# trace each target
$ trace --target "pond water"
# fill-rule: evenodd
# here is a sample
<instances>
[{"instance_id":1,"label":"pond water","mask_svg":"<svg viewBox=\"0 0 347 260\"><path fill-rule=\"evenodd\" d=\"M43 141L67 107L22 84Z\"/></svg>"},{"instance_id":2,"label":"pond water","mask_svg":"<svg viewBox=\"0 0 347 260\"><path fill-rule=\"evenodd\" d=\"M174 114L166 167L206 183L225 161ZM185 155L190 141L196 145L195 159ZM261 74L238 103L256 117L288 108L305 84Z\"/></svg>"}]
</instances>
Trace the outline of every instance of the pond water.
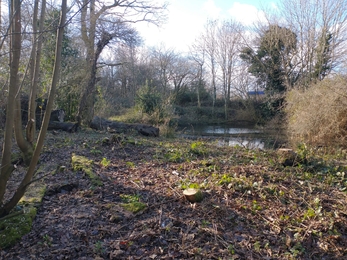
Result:
<instances>
[{"instance_id":1,"label":"pond water","mask_svg":"<svg viewBox=\"0 0 347 260\"><path fill-rule=\"evenodd\" d=\"M238 145L252 149L260 148L258 149L272 149L277 148L286 141L284 136L282 132L277 130L266 130L258 129L253 127L227 126L223 125L205 126L191 126L193 125L179 128L179 133L181 137L192 139L206 139L215 140L219 145L223 146L227 145L230 146L234 146Z\"/></svg>"}]
</instances>

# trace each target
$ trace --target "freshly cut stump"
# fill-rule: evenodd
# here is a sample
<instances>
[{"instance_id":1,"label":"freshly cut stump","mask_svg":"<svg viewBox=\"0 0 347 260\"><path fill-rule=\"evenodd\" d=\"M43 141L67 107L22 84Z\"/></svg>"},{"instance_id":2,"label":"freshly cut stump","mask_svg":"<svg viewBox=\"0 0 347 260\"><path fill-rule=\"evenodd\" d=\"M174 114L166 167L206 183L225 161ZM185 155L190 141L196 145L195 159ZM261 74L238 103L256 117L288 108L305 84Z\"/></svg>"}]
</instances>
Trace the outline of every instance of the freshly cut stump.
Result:
<instances>
[{"instance_id":1,"label":"freshly cut stump","mask_svg":"<svg viewBox=\"0 0 347 260\"><path fill-rule=\"evenodd\" d=\"M183 191L183 193L188 201L192 203L199 202L201 202L203 198L203 194L202 194L201 190L193 188L188 188Z\"/></svg>"}]
</instances>

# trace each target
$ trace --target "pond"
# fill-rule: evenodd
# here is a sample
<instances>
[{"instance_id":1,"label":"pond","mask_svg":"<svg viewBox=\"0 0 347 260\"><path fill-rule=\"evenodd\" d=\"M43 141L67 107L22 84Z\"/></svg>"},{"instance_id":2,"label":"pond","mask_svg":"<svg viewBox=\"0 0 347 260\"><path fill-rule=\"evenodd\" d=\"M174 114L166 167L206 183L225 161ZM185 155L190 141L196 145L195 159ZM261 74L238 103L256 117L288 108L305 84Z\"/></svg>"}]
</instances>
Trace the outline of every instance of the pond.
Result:
<instances>
[{"instance_id":1,"label":"pond","mask_svg":"<svg viewBox=\"0 0 347 260\"><path fill-rule=\"evenodd\" d=\"M217 143L222 146L228 145L229 146L235 146L237 145L248 148L253 149L259 148L260 149L272 149L280 147L285 141L285 136L282 131L278 130L270 129L262 129L251 127L231 126L221 125L195 126L192 125L188 126L179 128L179 135L182 137L192 139L205 139L216 140Z\"/></svg>"}]
</instances>

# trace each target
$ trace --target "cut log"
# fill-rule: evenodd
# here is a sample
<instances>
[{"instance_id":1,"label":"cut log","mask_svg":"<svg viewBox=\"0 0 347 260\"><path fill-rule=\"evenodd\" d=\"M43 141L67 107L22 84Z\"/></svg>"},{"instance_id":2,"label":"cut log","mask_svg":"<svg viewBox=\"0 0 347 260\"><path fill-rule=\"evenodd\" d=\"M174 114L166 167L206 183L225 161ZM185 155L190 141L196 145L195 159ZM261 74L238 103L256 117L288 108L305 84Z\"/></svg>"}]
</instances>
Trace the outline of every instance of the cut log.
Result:
<instances>
[{"instance_id":1,"label":"cut log","mask_svg":"<svg viewBox=\"0 0 347 260\"><path fill-rule=\"evenodd\" d=\"M193 188L188 188L183 191L183 193L188 201L192 203L199 202L201 202L203 198L203 194L202 194L201 190Z\"/></svg>"},{"instance_id":2,"label":"cut log","mask_svg":"<svg viewBox=\"0 0 347 260\"><path fill-rule=\"evenodd\" d=\"M62 130L71 133L77 132L78 128L78 123L67 122L51 121L49 123L48 130Z\"/></svg>"},{"instance_id":3,"label":"cut log","mask_svg":"<svg viewBox=\"0 0 347 260\"><path fill-rule=\"evenodd\" d=\"M95 116L92 121L90 125L91 129L99 130L110 131L118 133L124 133L131 130L135 130L140 134L147 136L159 137L159 128L154 127L149 125L141 124L128 124L120 122L112 121L101 118L97 116Z\"/></svg>"}]
</instances>

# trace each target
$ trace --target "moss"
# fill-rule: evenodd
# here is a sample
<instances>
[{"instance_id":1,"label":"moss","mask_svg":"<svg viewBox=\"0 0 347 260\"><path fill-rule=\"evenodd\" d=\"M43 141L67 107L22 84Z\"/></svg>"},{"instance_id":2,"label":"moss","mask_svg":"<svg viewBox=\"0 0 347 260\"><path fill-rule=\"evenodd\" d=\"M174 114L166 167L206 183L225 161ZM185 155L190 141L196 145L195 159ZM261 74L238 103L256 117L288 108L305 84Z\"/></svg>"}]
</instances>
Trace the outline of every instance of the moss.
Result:
<instances>
[{"instance_id":1,"label":"moss","mask_svg":"<svg viewBox=\"0 0 347 260\"><path fill-rule=\"evenodd\" d=\"M140 202L134 201L133 202L125 203L121 203L120 206L124 208L124 209L133 213L136 213L146 208L146 204Z\"/></svg>"},{"instance_id":2,"label":"moss","mask_svg":"<svg viewBox=\"0 0 347 260\"><path fill-rule=\"evenodd\" d=\"M22 236L30 232L33 220L36 215L36 207L29 207L24 210L24 212L18 215L11 217L5 218L4 220L0 220L0 250L8 247L14 244L20 240Z\"/></svg>"},{"instance_id":3,"label":"moss","mask_svg":"<svg viewBox=\"0 0 347 260\"><path fill-rule=\"evenodd\" d=\"M71 159L72 169L75 171L82 171L86 173L86 174L90 179L93 185L98 186L102 186L103 184L100 178L95 174L94 174L92 166L93 164L93 160L89 160L89 159L83 156L80 156L73 154Z\"/></svg>"},{"instance_id":4,"label":"moss","mask_svg":"<svg viewBox=\"0 0 347 260\"><path fill-rule=\"evenodd\" d=\"M7 247L14 245L24 235L31 231L32 221L36 215L36 208L41 202L46 190L46 185L40 181L35 182L31 183L24 195L19 202L17 208L25 208L21 211L14 212L4 218L0 222L0 250Z\"/></svg>"},{"instance_id":5,"label":"moss","mask_svg":"<svg viewBox=\"0 0 347 260\"><path fill-rule=\"evenodd\" d=\"M46 191L46 185L42 182L33 182L29 187L22 198L21 199L19 203L22 204L40 204L42 201L42 199Z\"/></svg>"}]
</instances>

